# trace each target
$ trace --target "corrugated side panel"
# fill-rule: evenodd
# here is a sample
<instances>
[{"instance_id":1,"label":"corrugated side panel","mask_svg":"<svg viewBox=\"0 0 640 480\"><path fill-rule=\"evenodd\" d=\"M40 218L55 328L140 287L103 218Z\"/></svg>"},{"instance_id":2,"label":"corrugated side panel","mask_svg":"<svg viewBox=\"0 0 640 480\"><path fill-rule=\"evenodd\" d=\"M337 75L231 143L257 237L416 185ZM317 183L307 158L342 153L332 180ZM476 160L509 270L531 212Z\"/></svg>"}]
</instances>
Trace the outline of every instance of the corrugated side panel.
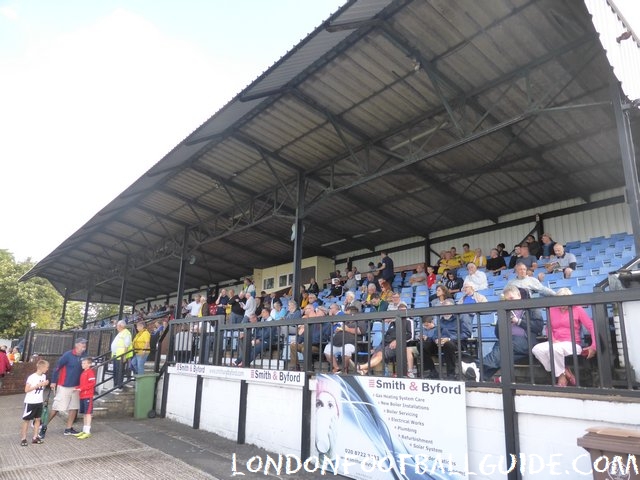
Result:
<instances>
[{"instance_id":1,"label":"corrugated side panel","mask_svg":"<svg viewBox=\"0 0 640 480\"><path fill-rule=\"evenodd\" d=\"M616 76L620 81L624 92L630 100L640 99L640 46L638 42L638 36L634 34L631 37L618 42L618 38L627 31L631 31L631 27L621 18L625 12L616 12L615 1L611 0L585 0L585 4L592 17L593 24L599 35L601 44L606 51L607 58L613 69Z\"/></svg>"}]
</instances>

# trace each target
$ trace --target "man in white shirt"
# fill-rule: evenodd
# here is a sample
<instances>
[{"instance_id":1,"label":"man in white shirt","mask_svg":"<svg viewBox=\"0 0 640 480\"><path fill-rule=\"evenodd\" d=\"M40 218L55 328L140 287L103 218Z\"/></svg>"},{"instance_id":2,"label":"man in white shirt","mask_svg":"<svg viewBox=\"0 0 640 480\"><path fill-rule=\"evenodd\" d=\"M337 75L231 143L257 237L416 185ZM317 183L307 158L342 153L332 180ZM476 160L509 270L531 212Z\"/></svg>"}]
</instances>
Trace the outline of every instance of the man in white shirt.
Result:
<instances>
[{"instance_id":1,"label":"man in white shirt","mask_svg":"<svg viewBox=\"0 0 640 480\"><path fill-rule=\"evenodd\" d=\"M473 263L468 263L467 265L468 275L464 279L464 283L471 283L474 287L475 291L486 290L488 287L488 281L486 275L483 271L479 270L477 266Z\"/></svg>"},{"instance_id":2,"label":"man in white shirt","mask_svg":"<svg viewBox=\"0 0 640 480\"><path fill-rule=\"evenodd\" d=\"M190 302L187 306L188 312L189 310L188 316L193 317L198 317L202 307L201 300L201 295L198 294L191 303Z\"/></svg>"}]
</instances>

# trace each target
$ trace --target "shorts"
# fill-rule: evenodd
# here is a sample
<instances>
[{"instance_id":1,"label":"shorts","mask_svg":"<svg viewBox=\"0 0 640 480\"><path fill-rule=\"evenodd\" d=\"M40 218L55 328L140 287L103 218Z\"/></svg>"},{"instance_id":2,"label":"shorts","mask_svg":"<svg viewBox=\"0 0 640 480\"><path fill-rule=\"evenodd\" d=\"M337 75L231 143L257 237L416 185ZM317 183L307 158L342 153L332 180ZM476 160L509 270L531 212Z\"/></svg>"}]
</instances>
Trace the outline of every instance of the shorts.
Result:
<instances>
[{"instance_id":1,"label":"shorts","mask_svg":"<svg viewBox=\"0 0 640 480\"><path fill-rule=\"evenodd\" d=\"M57 386L54 400L51 409L57 411L61 411L65 412L69 410L79 410L79 391L72 387Z\"/></svg>"},{"instance_id":2,"label":"shorts","mask_svg":"<svg viewBox=\"0 0 640 480\"><path fill-rule=\"evenodd\" d=\"M93 398L90 398L86 399L80 399L79 402L80 403L79 408L79 413L84 414L92 414L93 408Z\"/></svg>"},{"instance_id":3,"label":"shorts","mask_svg":"<svg viewBox=\"0 0 640 480\"><path fill-rule=\"evenodd\" d=\"M29 420L40 419L42 415L43 403L31 404L25 403L22 419L25 420Z\"/></svg>"}]
</instances>

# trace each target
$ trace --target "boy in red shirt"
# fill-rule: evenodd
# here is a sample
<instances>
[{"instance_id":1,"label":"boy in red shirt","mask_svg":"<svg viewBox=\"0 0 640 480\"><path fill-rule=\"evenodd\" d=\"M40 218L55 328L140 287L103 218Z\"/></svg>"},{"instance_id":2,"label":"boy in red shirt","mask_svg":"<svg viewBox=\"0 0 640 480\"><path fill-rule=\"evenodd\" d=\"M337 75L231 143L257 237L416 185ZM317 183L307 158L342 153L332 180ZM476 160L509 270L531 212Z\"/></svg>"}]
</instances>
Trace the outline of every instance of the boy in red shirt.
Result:
<instances>
[{"instance_id":1,"label":"boy in red shirt","mask_svg":"<svg viewBox=\"0 0 640 480\"><path fill-rule=\"evenodd\" d=\"M91 367L93 359L92 357L84 357L81 362L83 372L81 373L79 386L77 388L79 391L80 406L79 413L84 414L83 425L83 429L81 433L74 435L79 439L85 439L90 437L91 424L93 407L94 390L96 382L96 375L94 371Z\"/></svg>"}]
</instances>

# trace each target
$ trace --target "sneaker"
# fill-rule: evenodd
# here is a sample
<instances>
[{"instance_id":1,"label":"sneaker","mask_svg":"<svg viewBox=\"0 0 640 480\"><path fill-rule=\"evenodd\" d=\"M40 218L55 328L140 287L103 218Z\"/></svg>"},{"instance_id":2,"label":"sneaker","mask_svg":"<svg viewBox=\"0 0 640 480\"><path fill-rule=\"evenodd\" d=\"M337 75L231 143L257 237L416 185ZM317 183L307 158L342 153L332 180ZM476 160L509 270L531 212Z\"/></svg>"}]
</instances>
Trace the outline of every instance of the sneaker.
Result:
<instances>
[{"instance_id":1,"label":"sneaker","mask_svg":"<svg viewBox=\"0 0 640 480\"><path fill-rule=\"evenodd\" d=\"M92 436L91 435L90 433L83 432L77 435L76 434L76 438L81 439L86 439Z\"/></svg>"},{"instance_id":2,"label":"sneaker","mask_svg":"<svg viewBox=\"0 0 640 480\"><path fill-rule=\"evenodd\" d=\"M40 430L38 436L42 439L44 439L46 434L47 429L47 425L41 425Z\"/></svg>"},{"instance_id":3,"label":"sneaker","mask_svg":"<svg viewBox=\"0 0 640 480\"><path fill-rule=\"evenodd\" d=\"M463 373L466 380L471 381L479 381L480 377L479 367L474 363L461 362L461 369Z\"/></svg>"},{"instance_id":4,"label":"sneaker","mask_svg":"<svg viewBox=\"0 0 640 480\"><path fill-rule=\"evenodd\" d=\"M31 443L34 444L43 444L44 442L40 437L36 437L34 438L33 438Z\"/></svg>"},{"instance_id":5,"label":"sneaker","mask_svg":"<svg viewBox=\"0 0 640 480\"><path fill-rule=\"evenodd\" d=\"M82 432L78 432L75 434L73 434L73 436L78 437L84 434L86 432L80 431Z\"/></svg>"},{"instance_id":6,"label":"sneaker","mask_svg":"<svg viewBox=\"0 0 640 480\"><path fill-rule=\"evenodd\" d=\"M82 433L77 431L72 427L64 430L64 435L67 436L74 436L80 433Z\"/></svg>"},{"instance_id":7,"label":"sneaker","mask_svg":"<svg viewBox=\"0 0 640 480\"><path fill-rule=\"evenodd\" d=\"M20 445L24 447L28 446L28 443L26 439L22 439Z\"/></svg>"}]
</instances>

